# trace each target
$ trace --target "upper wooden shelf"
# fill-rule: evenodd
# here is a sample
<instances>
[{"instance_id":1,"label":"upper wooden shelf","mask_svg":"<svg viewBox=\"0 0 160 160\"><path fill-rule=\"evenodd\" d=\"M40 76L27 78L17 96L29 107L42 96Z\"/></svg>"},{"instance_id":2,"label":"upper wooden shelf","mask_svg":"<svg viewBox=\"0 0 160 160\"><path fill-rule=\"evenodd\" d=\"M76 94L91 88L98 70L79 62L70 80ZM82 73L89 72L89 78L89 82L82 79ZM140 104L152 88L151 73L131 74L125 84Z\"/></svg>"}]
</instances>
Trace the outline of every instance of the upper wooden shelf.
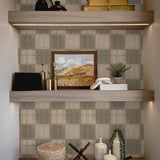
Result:
<instances>
[{"instance_id":1,"label":"upper wooden shelf","mask_svg":"<svg viewBox=\"0 0 160 160\"><path fill-rule=\"evenodd\" d=\"M47 11L22 11L24 12L18 11L9 11L8 14L8 19L9 23L13 25L16 29L22 29L20 30L27 29L137 29L142 30L150 25L154 20L154 12L152 11L87 11L89 12L81 11L69 11L65 12Z\"/></svg>"},{"instance_id":2,"label":"upper wooden shelf","mask_svg":"<svg viewBox=\"0 0 160 160\"><path fill-rule=\"evenodd\" d=\"M128 90L124 91L120 90L114 91L105 91L93 90L95 91L89 90L59 90L57 91L11 91L10 94L10 102L47 102L45 101L52 102L56 102L75 101L85 101L83 102L92 101L94 102L99 101L137 101L135 102L141 101L139 102L148 101L153 101L154 99L154 91L146 90Z\"/></svg>"}]
</instances>

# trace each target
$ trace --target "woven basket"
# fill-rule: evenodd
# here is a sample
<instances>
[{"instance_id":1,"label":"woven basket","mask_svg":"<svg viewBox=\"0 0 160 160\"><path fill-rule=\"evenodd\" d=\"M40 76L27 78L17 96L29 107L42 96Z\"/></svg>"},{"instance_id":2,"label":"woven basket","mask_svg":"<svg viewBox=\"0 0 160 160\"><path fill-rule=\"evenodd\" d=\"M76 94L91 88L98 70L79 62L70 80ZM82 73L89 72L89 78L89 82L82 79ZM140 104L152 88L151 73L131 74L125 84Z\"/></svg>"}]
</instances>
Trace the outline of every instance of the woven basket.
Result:
<instances>
[{"instance_id":1,"label":"woven basket","mask_svg":"<svg viewBox=\"0 0 160 160\"><path fill-rule=\"evenodd\" d=\"M61 144L51 143L44 143L46 144L39 145L37 148L37 156L38 160L64 160L65 158L65 146Z\"/></svg>"}]
</instances>

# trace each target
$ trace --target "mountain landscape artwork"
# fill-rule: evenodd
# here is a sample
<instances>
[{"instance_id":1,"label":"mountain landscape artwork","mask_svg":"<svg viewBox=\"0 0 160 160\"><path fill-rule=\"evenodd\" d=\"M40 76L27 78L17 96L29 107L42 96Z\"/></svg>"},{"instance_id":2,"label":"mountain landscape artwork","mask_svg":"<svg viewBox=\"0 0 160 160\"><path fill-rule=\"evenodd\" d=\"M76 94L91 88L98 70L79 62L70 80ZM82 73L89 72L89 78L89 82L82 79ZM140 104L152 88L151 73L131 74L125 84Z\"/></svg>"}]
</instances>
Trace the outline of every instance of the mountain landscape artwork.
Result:
<instances>
[{"instance_id":1,"label":"mountain landscape artwork","mask_svg":"<svg viewBox=\"0 0 160 160\"><path fill-rule=\"evenodd\" d=\"M58 80L58 87L89 87L94 83L96 75L95 74L95 55L93 54L86 54L88 53L82 54L76 54L70 53L72 54L66 53L68 54L56 54L54 55L55 67L55 75Z\"/></svg>"}]
</instances>

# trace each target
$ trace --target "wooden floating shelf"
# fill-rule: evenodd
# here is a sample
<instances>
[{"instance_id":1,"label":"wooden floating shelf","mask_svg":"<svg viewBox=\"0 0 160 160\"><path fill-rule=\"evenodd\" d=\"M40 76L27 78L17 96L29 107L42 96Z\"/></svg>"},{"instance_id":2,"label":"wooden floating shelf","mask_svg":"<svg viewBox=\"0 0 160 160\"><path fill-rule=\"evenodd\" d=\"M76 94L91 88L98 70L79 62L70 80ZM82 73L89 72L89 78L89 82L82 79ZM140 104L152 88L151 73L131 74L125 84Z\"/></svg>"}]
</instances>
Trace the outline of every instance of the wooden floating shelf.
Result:
<instances>
[{"instance_id":1,"label":"wooden floating shelf","mask_svg":"<svg viewBox=\"0 0 160 160\"><path fill-rule=\"evenodd\" d=\"M105 91L93 90L95 91L89 90L59 90L57 91L11 91L10 94L10 102L55 102L75 101L81 101L85 102L90 101L94 102L99 101L141 101L139 102L148 101L154 101L154 91L146 90L130 90L124 91L120 90L116 91Z\"/></svg>"},{"instance_id":2,"label":"wooden floating shelf","mask_svg":"<svg viewBox=\"0 0 160 160\"><path fill-rule=\"evenodd\" d=\"M149 25L153 23L154 19L154 12L152 11L87 11L89 12L81 11L68 11L64 12L48 11L9 11L8 14L8 19L9 23L13 25L16 29L21 29L19 30L28 29L136 29L141 30L145 29Z\"/></svg>"}]
</instances>

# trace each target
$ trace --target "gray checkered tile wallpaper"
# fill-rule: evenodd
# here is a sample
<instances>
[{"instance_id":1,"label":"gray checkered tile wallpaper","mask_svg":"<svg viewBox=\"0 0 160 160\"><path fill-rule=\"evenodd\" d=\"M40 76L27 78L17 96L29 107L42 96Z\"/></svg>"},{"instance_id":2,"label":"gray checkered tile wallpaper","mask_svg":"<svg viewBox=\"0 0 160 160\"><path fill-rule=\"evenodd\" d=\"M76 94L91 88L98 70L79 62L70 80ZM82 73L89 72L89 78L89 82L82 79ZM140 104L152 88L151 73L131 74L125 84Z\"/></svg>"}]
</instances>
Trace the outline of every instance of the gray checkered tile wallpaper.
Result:
<instances>
[{"instance_id":1,"label":"gray checkered tile wallpaper","mask_svg":"<svg viewBox=\"0 0 160 160\"><path fill-rule=\"evenodd\" d=\"M47 102L49 103L22 103L20 109L20 153L21 157L36 157L36 147L40 144L47 142L57 142L65 144L67 153L68 156L73 157L76 153L69 147L68 143L71 142L76 146L80 148L90 141L92 145L89 148L86 153L90 156L94 156L94 145L97 141L99 137L103 137L103 141L108 144L109 139L114 129L118 127L123 130L126 140L126 149L127 155L138 156L143 156L144 143L143 132L144 125L143 124L143 106L141 103L113 102L75 102L53 103ZM44 70L45 70L47 74L47 69L50 68L50 58L52 50L97 50L98 54L98 77L109 76L109 72L106 69L110 63L116 63L121 62L132 68L125 73L125 80L128 84L130 89L139 89L143 88L142 65L141 59L142 39L142 31L126 30L73 30L69 31L65 30L23 30L19 32L20 41L19 46L19 69L23 72L40 72L41 68L40 63L45 62Z\"/></svg>"},{"instance_id":2,"label":"gray checkered tile wallpaper","mask_svg":"<svg viewBox=\"0 0 160 160\"><path fill-rule=\"evenodd\" d=\"M138 156L143 156L144 152L144 124L143 120L144 116L143 104L138 102L137 103L129 102L79 102L39 103L20 103L20 157L36 157L36 147L40 144L47 142L54 142L63 143L66 147L66 151L68 156L72 157L76 154L68 145L69 142L73 143L76 147L81 148L90 140L91 145L85 153L90 156L94 157L94 146L99 137L103 137L104 142L108 143L114 129L118 127L122 130L126 140L126 149L127 155ZM65 30L23 30L19 32L19 71L24 72L41 72L41 63L45 62L44 69L46 73L50 66L50 58L52 50L97 50L98 54L98 77L109 76L109 72L106 69L110 63L114 64L120 62L124 63L128 66L132 66L130 70L126 72L124 82L128 83L130 89L139 89L143 88L143 79L142 75L143 65L141 60L142 38L142 31L128 30L73 30L69 31ZM61 0L61 3L69 10L81 10L81 6L88 2L85 0ZM34 10L34 5L37 0L16 0L17 10ZM136 4L136 10L142 10L142 0L129 0L129 4Z\"/></svg>"}]
</instances>

